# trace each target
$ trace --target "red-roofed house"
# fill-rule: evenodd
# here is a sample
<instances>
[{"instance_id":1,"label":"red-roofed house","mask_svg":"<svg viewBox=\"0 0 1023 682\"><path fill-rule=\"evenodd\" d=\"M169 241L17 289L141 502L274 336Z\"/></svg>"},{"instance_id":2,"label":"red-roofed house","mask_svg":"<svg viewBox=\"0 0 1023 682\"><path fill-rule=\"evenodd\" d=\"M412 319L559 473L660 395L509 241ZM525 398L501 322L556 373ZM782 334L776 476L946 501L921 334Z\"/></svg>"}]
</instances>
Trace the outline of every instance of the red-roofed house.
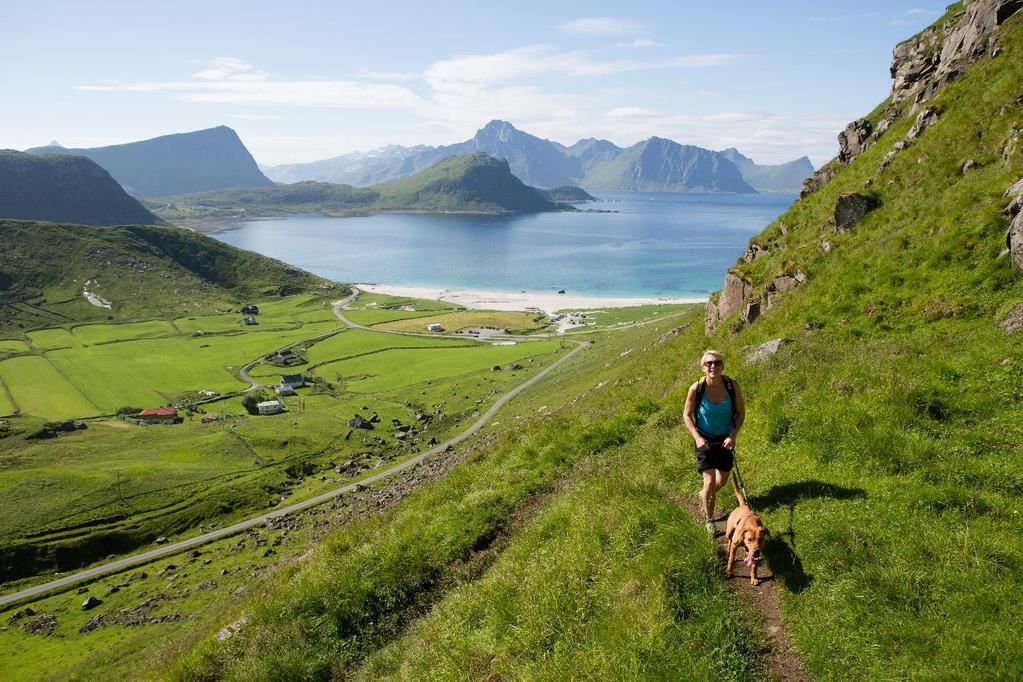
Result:
<instances>
[{"instance_id":1,"label":"red-roofed house","mask_svg":"<svg viewBox=\"0 0 1023 682\"><path fill-rule=\"evenodd\" d=\"M150 424L173 424L177 419L177 409L173 407L149 408L138 413L138 417L143 423Z\"/></svg>"}]
</instances>

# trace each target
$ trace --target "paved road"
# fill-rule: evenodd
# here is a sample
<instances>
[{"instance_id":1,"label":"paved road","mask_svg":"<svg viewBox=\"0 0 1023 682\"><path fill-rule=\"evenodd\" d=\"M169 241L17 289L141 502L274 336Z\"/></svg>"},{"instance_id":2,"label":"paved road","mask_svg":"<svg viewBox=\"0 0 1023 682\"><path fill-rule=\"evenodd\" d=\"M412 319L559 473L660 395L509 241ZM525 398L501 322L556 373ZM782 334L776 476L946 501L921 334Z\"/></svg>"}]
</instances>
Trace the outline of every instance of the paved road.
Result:
<instances>
[{"instance_id":1,"label":"paved road","mask_svg":"<svg viewBox=\"0 0 1023 682\"><path fill-rule=\"evenodd\" d=\"M269 519L309 508L331 500L342 494L353 491L356 486L371 483L413 466L429 456L440 452L463 441L484 427L504 405L520 393L533 385L584 348L589 346L589 342L576 342L577 346L536 375L504 394L467 429L449 440L427 451L368 477L314 497L232 525L188 539L168 544L146 552L121 559L9 594L0 596L0 606L69 586L75 583L125 569L216 540L265 523ZM359 327L344 318L339 309L348 302L350 298L335 303L334 312L347 326Z\"/></svg>"}]
</instances>

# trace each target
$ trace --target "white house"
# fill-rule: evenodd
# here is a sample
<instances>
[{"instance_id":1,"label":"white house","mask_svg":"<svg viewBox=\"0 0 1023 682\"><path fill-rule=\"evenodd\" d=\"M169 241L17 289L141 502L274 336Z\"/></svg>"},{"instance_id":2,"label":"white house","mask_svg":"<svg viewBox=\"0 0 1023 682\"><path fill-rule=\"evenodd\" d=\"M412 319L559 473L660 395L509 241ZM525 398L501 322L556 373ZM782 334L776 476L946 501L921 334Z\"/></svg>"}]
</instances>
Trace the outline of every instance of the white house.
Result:
<instances>
[{"instance_id":1,"label":"white house","mask_svg":"<svg viewBox=\"0 0 1023 682\"><path fill-rule=\"evenodd\" d=\"M427 325L427 330L431 332L440 332L444 330L443 326L438 323L431 323Z\"/></svg>"},{"instance_id":2,"label":"white house","mask_svg":"<svg viewBox=\"0 0 1023 682\"><path fill-rule=\"evenodd\" d=\"M299 388L304 386L304 377L300 374L293 375L283 375L280 384L283 387L287 387L292 389Z\"/></svg>"},{"instance_id":3,"label":"white house","mask_svg":"<svg viewBox=\"0 0 1023 682\"><path fill-rule=\"evenodd\" d=\"M270 415L280 413L284 411L284 406L282 402L278 400L270 400L268 401L264 401L257 404L257 408L260 415Z\"/></svg>"},{"instance_id":4,"label":"white house","mask_svg":"<svg viewBox=\"0 0 1023 682\"><path fill-rule=\"evenodd\" d=\"M274 389L278 395L283 396L291 396L296 395L296 391L290 386L287 385L275 386Z\"/></svg>"}]
</instances>

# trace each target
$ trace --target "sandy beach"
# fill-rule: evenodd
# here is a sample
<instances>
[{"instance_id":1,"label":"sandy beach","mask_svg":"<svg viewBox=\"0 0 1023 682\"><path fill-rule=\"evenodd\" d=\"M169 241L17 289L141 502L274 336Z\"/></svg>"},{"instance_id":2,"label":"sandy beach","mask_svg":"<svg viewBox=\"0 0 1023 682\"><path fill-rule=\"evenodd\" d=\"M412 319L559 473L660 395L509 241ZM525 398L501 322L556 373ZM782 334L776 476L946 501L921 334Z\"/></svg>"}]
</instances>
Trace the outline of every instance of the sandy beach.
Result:
<instances>
[{"instance_id":1,"label":"sandy beach","mask_svg":"<svg viewBox=\"0 0 1023 682\"><path fill-rule=\"evenodd\" d=\"M484 309L514 311L538 309L548 314L561 310L595 309L613 307L627 307L654 304L672 304L703 303L707 298L629 297L606 297L540 292L507 292L472 290L467 289L370 284L355 284L360 290L376 293L439 300L474 309Z\"/></svg>"}]
</instances>

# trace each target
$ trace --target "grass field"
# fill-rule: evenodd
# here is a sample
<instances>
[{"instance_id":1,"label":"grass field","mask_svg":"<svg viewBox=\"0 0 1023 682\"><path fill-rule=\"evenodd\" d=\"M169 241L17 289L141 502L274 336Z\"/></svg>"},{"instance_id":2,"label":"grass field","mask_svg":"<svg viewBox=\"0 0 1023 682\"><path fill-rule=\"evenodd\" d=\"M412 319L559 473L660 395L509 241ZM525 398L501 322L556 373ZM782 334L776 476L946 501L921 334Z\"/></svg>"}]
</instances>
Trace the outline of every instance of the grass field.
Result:
<instances>
[{"instance_id":1,"label":"grass field","mask_svg":"<svg viewBox=\"0 0 1023 682\"><path fill-rule=\"evenodd\" d=\"M29 351L31 348L28 343L20 340L12 339L0 339L0 353L20 353Z\"/></svg>"},{"instance_id":2,"label":"grass field","mask_svg":"<svg viewBox=\"0 0 1023 682\"><path fill-rule=\"evenodd\" d=\"M517 331L532 329L539 327L541 323L536 322L536 315L522 312L486 311L465 310L433 316L387 322L375 325L381 329L392 331L406 331L425 332L427 324L438 323L442 325L446 334L468 327L494 327Z\"/></svg>"},{"instance_id":3,"label":"grass field","mask_svg":"<svg viewBox=\"0 0 1023 682\"><path fill-rule=\"evenodd\" d=\"M679 314L693 307L689 304L677 305L665 305L646 305L618 308L596 309L578 309L557 311L563 313L576 312L583 313L586 317L586 325L568 329L571 332L589 331L640 322L648 322L665 318L676 319Z\"/></svg>"},{"instance_id":4,"label":"grass field","mask_svg":"<svg viewBox=\"0 0 1023 682\"><path fill-rule=\"evenodd\" d=\"M101 414L103 409L92 402L64 375L44 357L36 356L19 356L0 362L0 374L21 410L23 414L57 418L85 417Z\"/></svg>"},{"instance_id":5,"label":"grass field","mask_svg":"<svg viewBox=\"0 0 1023 682\"><path fill-rule=\"evenodd\" d=\"M440 311L458 309L456 305L436 300L394 296L386 294L367 292L360 292L358 299L351 304L352 310L369 309L378 309L384 306L393 307L408 307L415 311Z\"/></svg>"},{"instance_id":6,"label":"grass field","mask_svg":"<svg viewBox=\"0 0 1023 682\"><path fill-rule=\"evenodd\" d=\"M495 366L523 360L559 349L559 341L521 343L515 346L500 346L480 345L465 348L420 350L389 350L357 358L339 361L319 366L313 373L332 381L343 381L347 389L359 393L369 393L392 390L401 386L410 386L424 381L488 370Z\"/></svg>"},{"instance_id":7,"label":"grass field","mask_svg":"<svg viewBox=\"0 0 1023 682\"><path fill-rule=\"evenodd\" d=\"M152 320L143 322L120 324L95 324L75 326L72 330L72 334L79 344L86 345L93 345L121 341L148 338L156 338L177 336L179 333L171 323L163 320Z\"/></svg>"},{"instance_id":8,"label":"grass field","mask_svg":"<svg viewBox=\"0 0 1023 682\"><path fill-rule=\"evenodd\" d=\"M248 360L295 341L327 332L338 327L337 321L310 322L276 331L248 331L202 337L137 338L111 343L126 334L133 335L170 330L168 323L156 321L151 324L118 325L107 333L94 330L84 332L85 336L100 345L83 346L65 329L32 332L33 344L62 345L67 347L49 351L42 356L12 358L0 363L0 373L24 413L54 419L110 413L125 405L148 407L165 404L184 392L208 389L224 393L245 387L236 375L238 367Z\"/></svg>"},{"instance_id":9,"label":"grass field","mask_svg":"<svg viewBox=\"0 0 1023 682\"><path fill-rule=\"evenodd\" d=\"M27 335L33 348L40 350L46 350L55 348L74 347L80 345L69 330L62 328L49 328L28 332Z\"/></svg>"}]
</instances>

